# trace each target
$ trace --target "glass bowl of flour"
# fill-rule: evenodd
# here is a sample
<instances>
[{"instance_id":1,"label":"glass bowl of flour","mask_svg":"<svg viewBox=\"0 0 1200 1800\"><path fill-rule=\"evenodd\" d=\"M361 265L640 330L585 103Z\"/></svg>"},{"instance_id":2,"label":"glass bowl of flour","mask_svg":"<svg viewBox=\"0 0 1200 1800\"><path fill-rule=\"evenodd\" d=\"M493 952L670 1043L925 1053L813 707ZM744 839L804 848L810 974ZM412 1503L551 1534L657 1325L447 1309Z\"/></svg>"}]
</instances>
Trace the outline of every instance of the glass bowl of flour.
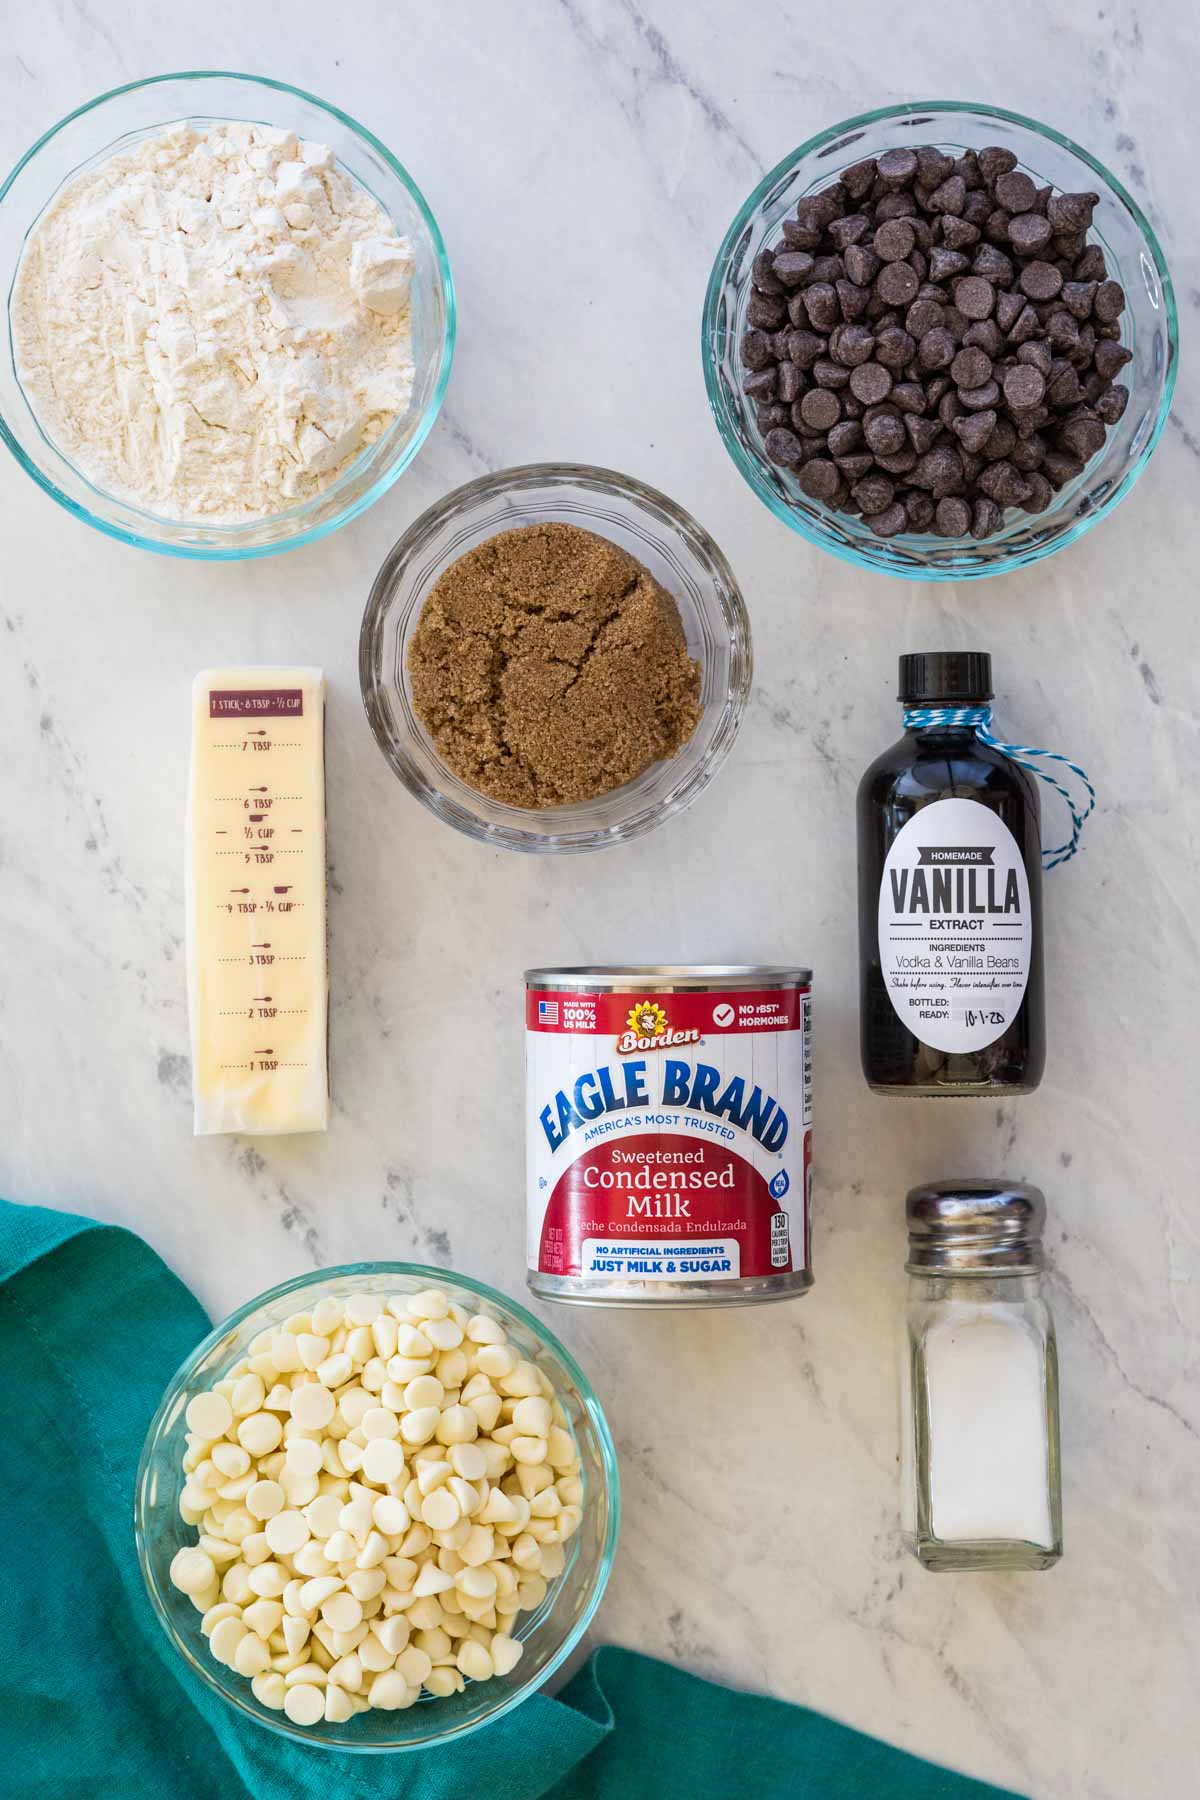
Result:
<instances>
[{"instance_id":1,"label":"glass bowl of flour","mask_svg":"<svg viewBox=\"0 0 1200 1800\"><path fill-rule=\"evenodd\" d=\"M455 300L448 258L436 221L407 171L371 133L335 108L280 82L216 72L162 76L107 93L53 127L19 162L0 189L0 280L7 295L8 354L0 359L0 435L35 482L71 513L121 541L170 555L221 561L269 555L324 537L370 506L405 470L427 437L442 403L454 350Z\"/></svg>"}]
</instances>

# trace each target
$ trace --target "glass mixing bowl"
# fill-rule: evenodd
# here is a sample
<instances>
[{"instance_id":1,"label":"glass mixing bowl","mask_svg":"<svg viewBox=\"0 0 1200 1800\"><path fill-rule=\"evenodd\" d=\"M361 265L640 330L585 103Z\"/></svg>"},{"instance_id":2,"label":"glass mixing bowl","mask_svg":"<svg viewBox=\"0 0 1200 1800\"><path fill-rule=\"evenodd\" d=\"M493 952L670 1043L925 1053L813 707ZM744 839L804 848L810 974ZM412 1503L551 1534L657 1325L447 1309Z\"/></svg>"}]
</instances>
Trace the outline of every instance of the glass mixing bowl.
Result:
<instances>
[{"instance_id":1,"label":"glass mixing bowl","mask_svg":"<svg viewBox=\"0 0 1200 1800\"><path fill-rule=\"evenodd\" d=\"M734 742L750 690L752 658L749 620L739 586L722 552L698 523L673 501L630 477L582 465L546 464L515 468L482 478L455 490L420 517L391 550L371 590L360 634L360 679L367 715L382 751L403 784L440 818L481 841L518 851L575 853L634 839L690 804L710 781ZM673 758L654 764L632 782L590 801L533 812L495 802L462 782L442 761L412 706L406 656L426 595L445 569L473 546L503 530L544 521L570 522L620 545L645 566L677 601L689 652L701 667L701 718L691 738Z\"/></svg>"},{"instance_id":2,"label":"glass mixing bowl","mask_svg":"<svg viewBox=\"0 0 1200 1800\"><path fill-rule=\"evenodd\" d=\"M909 579L964 580L998 574L1036 562L1077 539L1117 506L1140 476L1163 430L1171 404L1178 356L1177 316L1171 282L1157 238L1137 205L1113 175L1066 136L1017 114L967 102L915 102L858 116L812 138L778 164L751 194L725 236L710 277L703 313L702 356L707 393L723 442L742 476L778 518L811 542L850 563ZM1093 191L1101 196L1088 237L1103 247L1110 274L1127 292L1121 339L1134 357L1117 378L1131 390L1126 412L1081 475L1057 493L1040 516L1008 510L1001 533L981 542L909 533L887 540L875 537L863 519L834 511L804 495L793 473L767 461L751 404L742 393L739 348L751 293L753 261L760 250L780 241L782 220L804 195L829 185L845 167L885 150L932 143L951 154L992 144L1008 147L1035 181L1067 191Z\"/></svg>"},{"instance_id":3,"label":"glass mixing bowl","mask_svg":"<svg viewBox=\"0 0 1200 1800\"><path fill-rule=\"evenodd\" d=\"M364 1752L429 1748L461 1737L502 1716L543 1685L577 1645L601 1600L615 1556L619 1517L619 1480L616 1453L600 1402L574 1359L538 1319L512 1300L477 1281L439 1269L405 1263L377 1262L347 1265L295 1278L248 1302L217 1327L181 1366L169 1385L147 1434L137 1475L134 1524L141 1571L158 1620L189 1668L242 1714L298 1742ZM194 1396L225 1376L259 1332L313 1306L324 1296L369 1292L411 1294L431 1286L441 1287L469 1309L496 1317L520 1353L545 1371L566 1411L581 1458L584 1488L582 1525L567 1544L567 1564L537 1611L520 1615L515 1631L526 1650L510 1675L467 1684L462 1692L444 1699L426 1696L405 1711L369 1710L342 1724L323 1722L305 1729L257 1701L248 1680L212 1658L201 1630L201 1616L187 1595L173 1587L168 1572L177 1549L196 1542L198 1531L179 1516L187 1406Z\"/></svg>"},{"instance_id":4,"label":"glass mixing bowl","mask_svg":"<svg viewBox=\"0 0 1200 1800\"><path fill-rule=\"evenodd\" d=\"M407 171L372 133L335 108L285 83L233 73L191 72L154 77L106 93L54 126L21 159L0 188L0 287L6 295L7 352L0 360L0 434L27 473L69 512L109 535L142 548L182 557L226 561L269 555L322 538L362 512L387 490L415 457L438 415L449 376L455 337L455 296L445 247L433 215ZM319 495L271 518L248 523L201 524L165 519L100 490L47 438L25 396L14 366L10 307L14 280L28 234L65 182L163 126L183 119L199 126L241 119L281 128L329 145L346 171L371 193L413 247L415 258L412 309L415 380L408 411Z\"/></svg>"}]
</instances>

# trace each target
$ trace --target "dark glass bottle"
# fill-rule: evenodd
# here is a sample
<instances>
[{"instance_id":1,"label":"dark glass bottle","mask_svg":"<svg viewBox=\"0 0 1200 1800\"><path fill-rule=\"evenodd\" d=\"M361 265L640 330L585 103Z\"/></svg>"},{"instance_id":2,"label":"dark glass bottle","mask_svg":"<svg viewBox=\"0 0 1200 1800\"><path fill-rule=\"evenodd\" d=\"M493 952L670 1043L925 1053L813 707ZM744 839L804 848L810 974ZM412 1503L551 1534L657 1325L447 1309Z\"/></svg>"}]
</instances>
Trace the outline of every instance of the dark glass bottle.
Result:
<instances>
[{"instance_id":1,"label":"dark glass bottle","mask_svg":"<svg viewBox=\"0 0 1200 1800\"><path fill-rule=\"evenodd\" d=\"M974 723L916 725L867 769L858 791L858 822L862 1064L867 1081L875 1091L916 1096L1006 1096L1035 1090L1044 1072L1045 1042L1042 949L1040 809L1036 778L977 737ZM985 652L947 652L901 656L899 699L909 708L985 709L992 698L991 659Z\"/></svg>"}]
</instances>

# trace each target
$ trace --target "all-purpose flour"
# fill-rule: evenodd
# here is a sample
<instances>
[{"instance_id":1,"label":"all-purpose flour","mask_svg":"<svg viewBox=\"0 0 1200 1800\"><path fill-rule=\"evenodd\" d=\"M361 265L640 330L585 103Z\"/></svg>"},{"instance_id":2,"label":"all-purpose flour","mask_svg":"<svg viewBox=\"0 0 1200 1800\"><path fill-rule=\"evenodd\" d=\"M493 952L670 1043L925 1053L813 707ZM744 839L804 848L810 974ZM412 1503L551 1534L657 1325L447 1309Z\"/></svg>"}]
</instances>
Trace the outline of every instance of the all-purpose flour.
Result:
<instances>
[{"instance_id":1,"label":"all-purpose flour","mask_svg":"<svg viewBox=\"0 0 1200 1800\"><path fill-rule=\"evenodd\" d=\"M147 510L181 520L244 521L276 514L320 491L409 405L413 381L410 310L412 250L377 203L338 167L329 149L284 131L237 122L199 130L181 122L83 174L66 187L31 234L12 297L14 348L24 390L47 435L99 487Z\"/></svg>"}]
</instances>

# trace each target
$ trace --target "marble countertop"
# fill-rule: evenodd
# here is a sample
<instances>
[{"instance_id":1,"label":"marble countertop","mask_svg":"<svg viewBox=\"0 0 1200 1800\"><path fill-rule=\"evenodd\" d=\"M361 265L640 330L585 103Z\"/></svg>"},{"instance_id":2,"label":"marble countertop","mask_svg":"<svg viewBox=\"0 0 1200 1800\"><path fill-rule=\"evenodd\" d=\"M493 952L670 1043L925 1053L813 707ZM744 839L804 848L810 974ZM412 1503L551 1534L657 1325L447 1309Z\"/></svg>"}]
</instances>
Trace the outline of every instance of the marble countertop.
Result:
<instances>
[{"instance_id":1,"label":"marble countertop","mask_svg":"<svg viewBox=\"0 0 1200 1800\"><path fill-rule=\"evenodd\" d=\"M145 1235L215 1313L304 1268L369 1256L428 1259L522 1292L521 970L531 962L811 959L818 993L815 1291L788 1307L670 1317L548 1310L603 1395L623 1457L626 1520L598 1635L829 1713L915 1751L1046 1800L1184 1800L1195 1793L1200 1442L1195 1153L1197 668L1193 547L1200 452L1200 377L1185 358L1173 417L1150 471L1116 515L1065 554L1024 574L957 589L890 582L824 558L770 517L733 471L708 417L698 363L697 316L713 250L764 168L813 131L868 106L932 94L985 98L1057 124L1119 173L1151 216L1172 265L1186 333L1200 304L1191 159L1193 15L1182 0L1090 8L1009 0L970 44L952 9L845 0L827 14L792 0L584 0L448 9L364 1L339 11L300 0L285 14L212 0L184 26L174 8L56 3L12 16L0 55L0 162L6 166L52 122L105 87L178 66L244 68L310 87L372 126L411 167L443 225L460 290L460 344L446 411L414 468L370 514L319 547L239 568L173 564L112 543L70 520L0 456L0 1193L121 1221ZM357 627L371 577L397 534L432 500L481 471L548 457L607 463L660 485L708 525L740 575L753 616L758 672L752 709L730 763L692 811L657 834L599 858L538 859L491 854L439 824L400 788L374 747L357 692ZM853 797L860 769L896 735L895 654L936 645L991 648L1003 727L1081 758L1102 795L1084 857L1049 880L1046 933L1051 1050L1039 1093L1002 1107L889 1105L866 1092L857 1065ZM192 1139L183 956L183 832L191 677L200 666L239 660L315 662L327 670L334 1120L324 1140ZM895 1329L904 1297L902 1195L914 1179L963 1172L1011 1174L1046 1188L1063 1367L1066 1558L1042 1577L933 1577L897 1542Z\"/></svg>"}]
</instances>

